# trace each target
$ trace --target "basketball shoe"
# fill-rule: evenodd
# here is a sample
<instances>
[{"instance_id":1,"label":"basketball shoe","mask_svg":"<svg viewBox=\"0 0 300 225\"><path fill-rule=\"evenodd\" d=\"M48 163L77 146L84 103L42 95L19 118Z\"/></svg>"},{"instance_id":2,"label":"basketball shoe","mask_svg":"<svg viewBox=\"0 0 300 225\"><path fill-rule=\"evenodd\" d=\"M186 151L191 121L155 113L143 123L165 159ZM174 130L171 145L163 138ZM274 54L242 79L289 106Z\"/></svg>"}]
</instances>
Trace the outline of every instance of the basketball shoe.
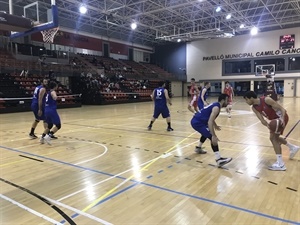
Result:
<instances>
[{"instance_id":1,"label":"basketball shoe","mask_svg":"<svg viewBox=\"0 0 300 225\"><path fill-rule=\"evenodd\" d=\"M289 148L290 150L290 154L289 158L292 159L293 159L297 152L299 151L300 147L295 145L294 145Z\"/></svg>"},{"instance_id":2,"label":"basketball shoe","mask_svg":"<svg viewBox=\"0 0 300 225\"><path fill-rule=\"evenodd\" d=\"M221 158L223 157L220 158L217 160L216 161L219 168L223 166L233 160L231 159L233 158Z\"/></svg>"},{"instance_id":3,"label":"basketball shoe","mask_svg":"<svg viewBox=\"0 0 300 225\"><path fill-rule=\"evenodd\" d=\"M205 154L208 152L206 151L201 147L197 146L195 148L195 152L199 154Z\"/></svg>"},{"instance_id":4,"label":"basketball shoe","mask_svg":"<svg viewBox=\"0 0 300 225\"><path fill-rule=\"evenodd\" d=\"M38 138L34 133L30 133L29 136L31 139L35 139Z\"/></svg>"},{"instance_id":5,"label":"basketball shoe","mask_svg":"<svg viewBox=\"0 0 300 225\"><path fill-rule=\"evenodd\" d=\"M53 134L50 132L48 134L51 139L58 139L58 137L57 137Z\"/></svg>"},{"instance_id":6,"label":"basketball shoe","mask_svg":"<svg viewBox=\"0 0 300 225\"><path fill-rule=\"evenodd\" d=\"M283 164L280 165L279 162L276 161L273 165L269 167L269 170L278 171L285 171L286 169L285 165Z\"/></svg>"},{"instance_id":7,"label":"basketball shoe","mask_svg":"<svg viewBox=\"0 0 300 225\"><path fill-rule=\"evenodd\" d=\"M170 127L169 128L168 126L167 131L173 131L174 129Z\"/></svg>"}]
</instances>

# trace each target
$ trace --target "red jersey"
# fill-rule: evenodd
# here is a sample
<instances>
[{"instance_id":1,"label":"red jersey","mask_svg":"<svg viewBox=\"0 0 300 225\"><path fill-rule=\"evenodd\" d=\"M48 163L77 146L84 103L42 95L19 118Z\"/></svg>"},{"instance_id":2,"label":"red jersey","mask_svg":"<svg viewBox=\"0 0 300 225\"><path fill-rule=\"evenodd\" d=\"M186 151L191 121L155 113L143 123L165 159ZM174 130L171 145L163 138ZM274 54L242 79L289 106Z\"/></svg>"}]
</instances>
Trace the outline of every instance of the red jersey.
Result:
<instances>
[{"instance_id":1,"label":"red jersey","mask_svg":"<svg viewBox=\"0 0 300 225\"><path fill-rule=\"evenodd\" d=\"M258 105L253 105L253 106L258 112L269 120L271 120L279 118L282 116L281 111L275 111L270 105L266 104L265 100L265 96L261 96L263 97L260 97L260 104Z\"/></svg>"},{"instance_id":2,"label":"red jersey","mask_svg":"<svg viewBox=\"0 0 300 225\"><path fill-rule=\"evenodd\" d=\"M232 87L227 87L229 88L225 87L223 93L228 95L229 96L228 101L228 102L232 102L233 92Z\"/></svg>"}]
</instances>

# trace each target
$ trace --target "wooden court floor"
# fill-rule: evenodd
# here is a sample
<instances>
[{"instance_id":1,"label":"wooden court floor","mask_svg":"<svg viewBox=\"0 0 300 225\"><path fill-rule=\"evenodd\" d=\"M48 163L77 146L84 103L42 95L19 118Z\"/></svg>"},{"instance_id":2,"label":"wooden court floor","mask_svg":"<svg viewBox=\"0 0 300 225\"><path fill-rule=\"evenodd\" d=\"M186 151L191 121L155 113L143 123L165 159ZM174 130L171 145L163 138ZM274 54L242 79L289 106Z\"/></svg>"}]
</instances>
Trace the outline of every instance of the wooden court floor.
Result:
<instances>
[{"instance_id":1,"label":"wooden court floor","mask_svg":"<svg viewBox=\"0 0 300 225\"><path fill-rule=\"evenodd\" d=\"M58 139L52 141L52 145L40 144L38 139L30 140L28 136L33 117L31 112L0 115L0 134L1 172L0 225L68 224L89 225L100 224L137 225L141 224L146 225L160 224L164 225L249 224L253 225L272 224L300 224L300 153L292 160L288 159L288 148L283 146L283 157L288 171L270 171L266 168L274 162L276 158L269 139L268 130L259 121L242 98L237 98L230 120L223 109L217 121L223 130L217 132L220 142L221 155L225 157L233 157L233 161L222 169L216 167L213 153L208 142L204 144L207 155L197 155L193 150L199 139L199 135L189 126L192 115L187 109L187 98L175 98L170 108L174 132L166 132L166 122L161 117L154 123L152 131L146 130L153 112L152 102L99 106L84 106L80 108L59 110L62 122L62 129L57 132ZM282 98L281 102L288 112L290 119L284 134L285 136L300 119L300 98ZM300 124L289 134L288 139L291 143L300 145ZM35 133L41 134L43 124L39 124Z\"/></svg>"}]
</instances>

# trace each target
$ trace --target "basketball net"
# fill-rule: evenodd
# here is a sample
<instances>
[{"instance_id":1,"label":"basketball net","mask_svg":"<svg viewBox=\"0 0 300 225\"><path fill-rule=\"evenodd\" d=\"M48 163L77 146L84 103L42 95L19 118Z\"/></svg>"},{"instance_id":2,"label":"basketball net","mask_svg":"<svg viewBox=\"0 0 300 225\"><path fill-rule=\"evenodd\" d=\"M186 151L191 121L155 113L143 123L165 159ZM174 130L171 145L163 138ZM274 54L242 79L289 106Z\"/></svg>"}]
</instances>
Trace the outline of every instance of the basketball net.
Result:
<instances>
[{"instance_id":1,"label":"basketball net","mask_svg":"<svg viewBox=\"0 0 300 225\"><path fill-rule=\"evenodd\" d=\"M57 28L48 29L50 30L45 30L41 31L41 33L43 37L43 41L46 43L53 43L54 39L55 36L59 29L59 27L55 27Z\"/></svg>"}]
</instances>

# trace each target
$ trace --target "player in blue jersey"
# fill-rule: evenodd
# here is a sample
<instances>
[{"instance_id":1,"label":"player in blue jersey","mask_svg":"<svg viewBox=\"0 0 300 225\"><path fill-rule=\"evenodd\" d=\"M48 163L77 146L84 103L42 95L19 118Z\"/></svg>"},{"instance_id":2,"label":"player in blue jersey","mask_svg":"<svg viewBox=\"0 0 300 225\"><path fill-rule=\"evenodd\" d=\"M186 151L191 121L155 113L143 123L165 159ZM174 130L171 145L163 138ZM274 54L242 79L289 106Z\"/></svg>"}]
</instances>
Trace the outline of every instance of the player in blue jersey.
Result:
<instances>
[{"instance_id":1,"label":"player in blue jersey","mask_svg":"<svg viewBox=\"0 0 300 225\"><path fill-rule=\"evenodd\" d=\"M31 110L33 111L35 118L34 122L32 123L32 127L30 133L29 132L29 137L33 139L36 139L37 137L34 133L38 123L42 120L44 121L44 127L46 126L45 122L44 111L45 107L46 89L48 82L48 80L47 79L43 79L42 83L38 86L35 88L32 100L31 106Z\"/></svg>"},{"instance_id":2,"label":"player in blue jersey","mask_svg":"<svg viewBox=\"0 0 300 225\"><path fill-rule=\"evenodd\" d=\"M166 82L162 81L159 83L159 87L154 89L152 94L151 97L152 101L154 101L154 111L153 116L148 127L148 130L151 130L154 122L159 116L161 114L164 119L165 117L168 125L167 128L167 131L173 131L173 129L171 126L171 122L170 113L167 104L168 101L169 105L172 105L171 100L169 97L167 89L165 89L165 83Z\"/></svg>"},{"instance_id":3,"label":"player in blue jersey","mask_svg":"<svg viewBox=\"0 0 300 225\"><path fill-rule=\"evenodd\" d=\"M208 93L208 91L207 91L211 86L210 82L205 82L204 85L205 86L201 89L198 100L198 106L199 110L200 110L209 104L207 101Z\"/></svg>"},{"instance_id":4,"label":"player in blue jersey","mask_svg":"<svg viewBox=\"0 0 300 225\"><path fill-rule=\"evenodd\" d=\"M215 133L215 129L220 131L220 126L217 125L215 121L219 114L222 107L226 107L228 103L228 95L224 94L221 94L218 98L218 102L211 103L210 105L206 106L199 112L195 114L191 121L191 126L202 135L200 139L200 145L196 147L201 148L202 144L207 138L211 140L211 147L215 154L216 161L218 165L218 167L220 167L228 163L233 159L231 158L222 158L219 151L218 142L219 140Z\"/></svg>"},{"instance_id":5,"label":"player in blue jersey","mask_svg":"<svg viewBox=\"0 0 300 225\"><path fill-rule=\"evenodd\" d=\"M44 143L45 140L49 145L50 143L51 135L52 135L58 131L61 127L61 123L60 118L57 112L57 105L56 101L58 97L57 96L56 91L58 86L56 82L52 81L51 81L49 85L49 90L46 97L45 108L45 116L46 122L48 126L45 129L40 140L41 143ZM49 130L53 127L52 131ZM52 126L55 125L55 127Z\"/></svg>"}]
</instances>

